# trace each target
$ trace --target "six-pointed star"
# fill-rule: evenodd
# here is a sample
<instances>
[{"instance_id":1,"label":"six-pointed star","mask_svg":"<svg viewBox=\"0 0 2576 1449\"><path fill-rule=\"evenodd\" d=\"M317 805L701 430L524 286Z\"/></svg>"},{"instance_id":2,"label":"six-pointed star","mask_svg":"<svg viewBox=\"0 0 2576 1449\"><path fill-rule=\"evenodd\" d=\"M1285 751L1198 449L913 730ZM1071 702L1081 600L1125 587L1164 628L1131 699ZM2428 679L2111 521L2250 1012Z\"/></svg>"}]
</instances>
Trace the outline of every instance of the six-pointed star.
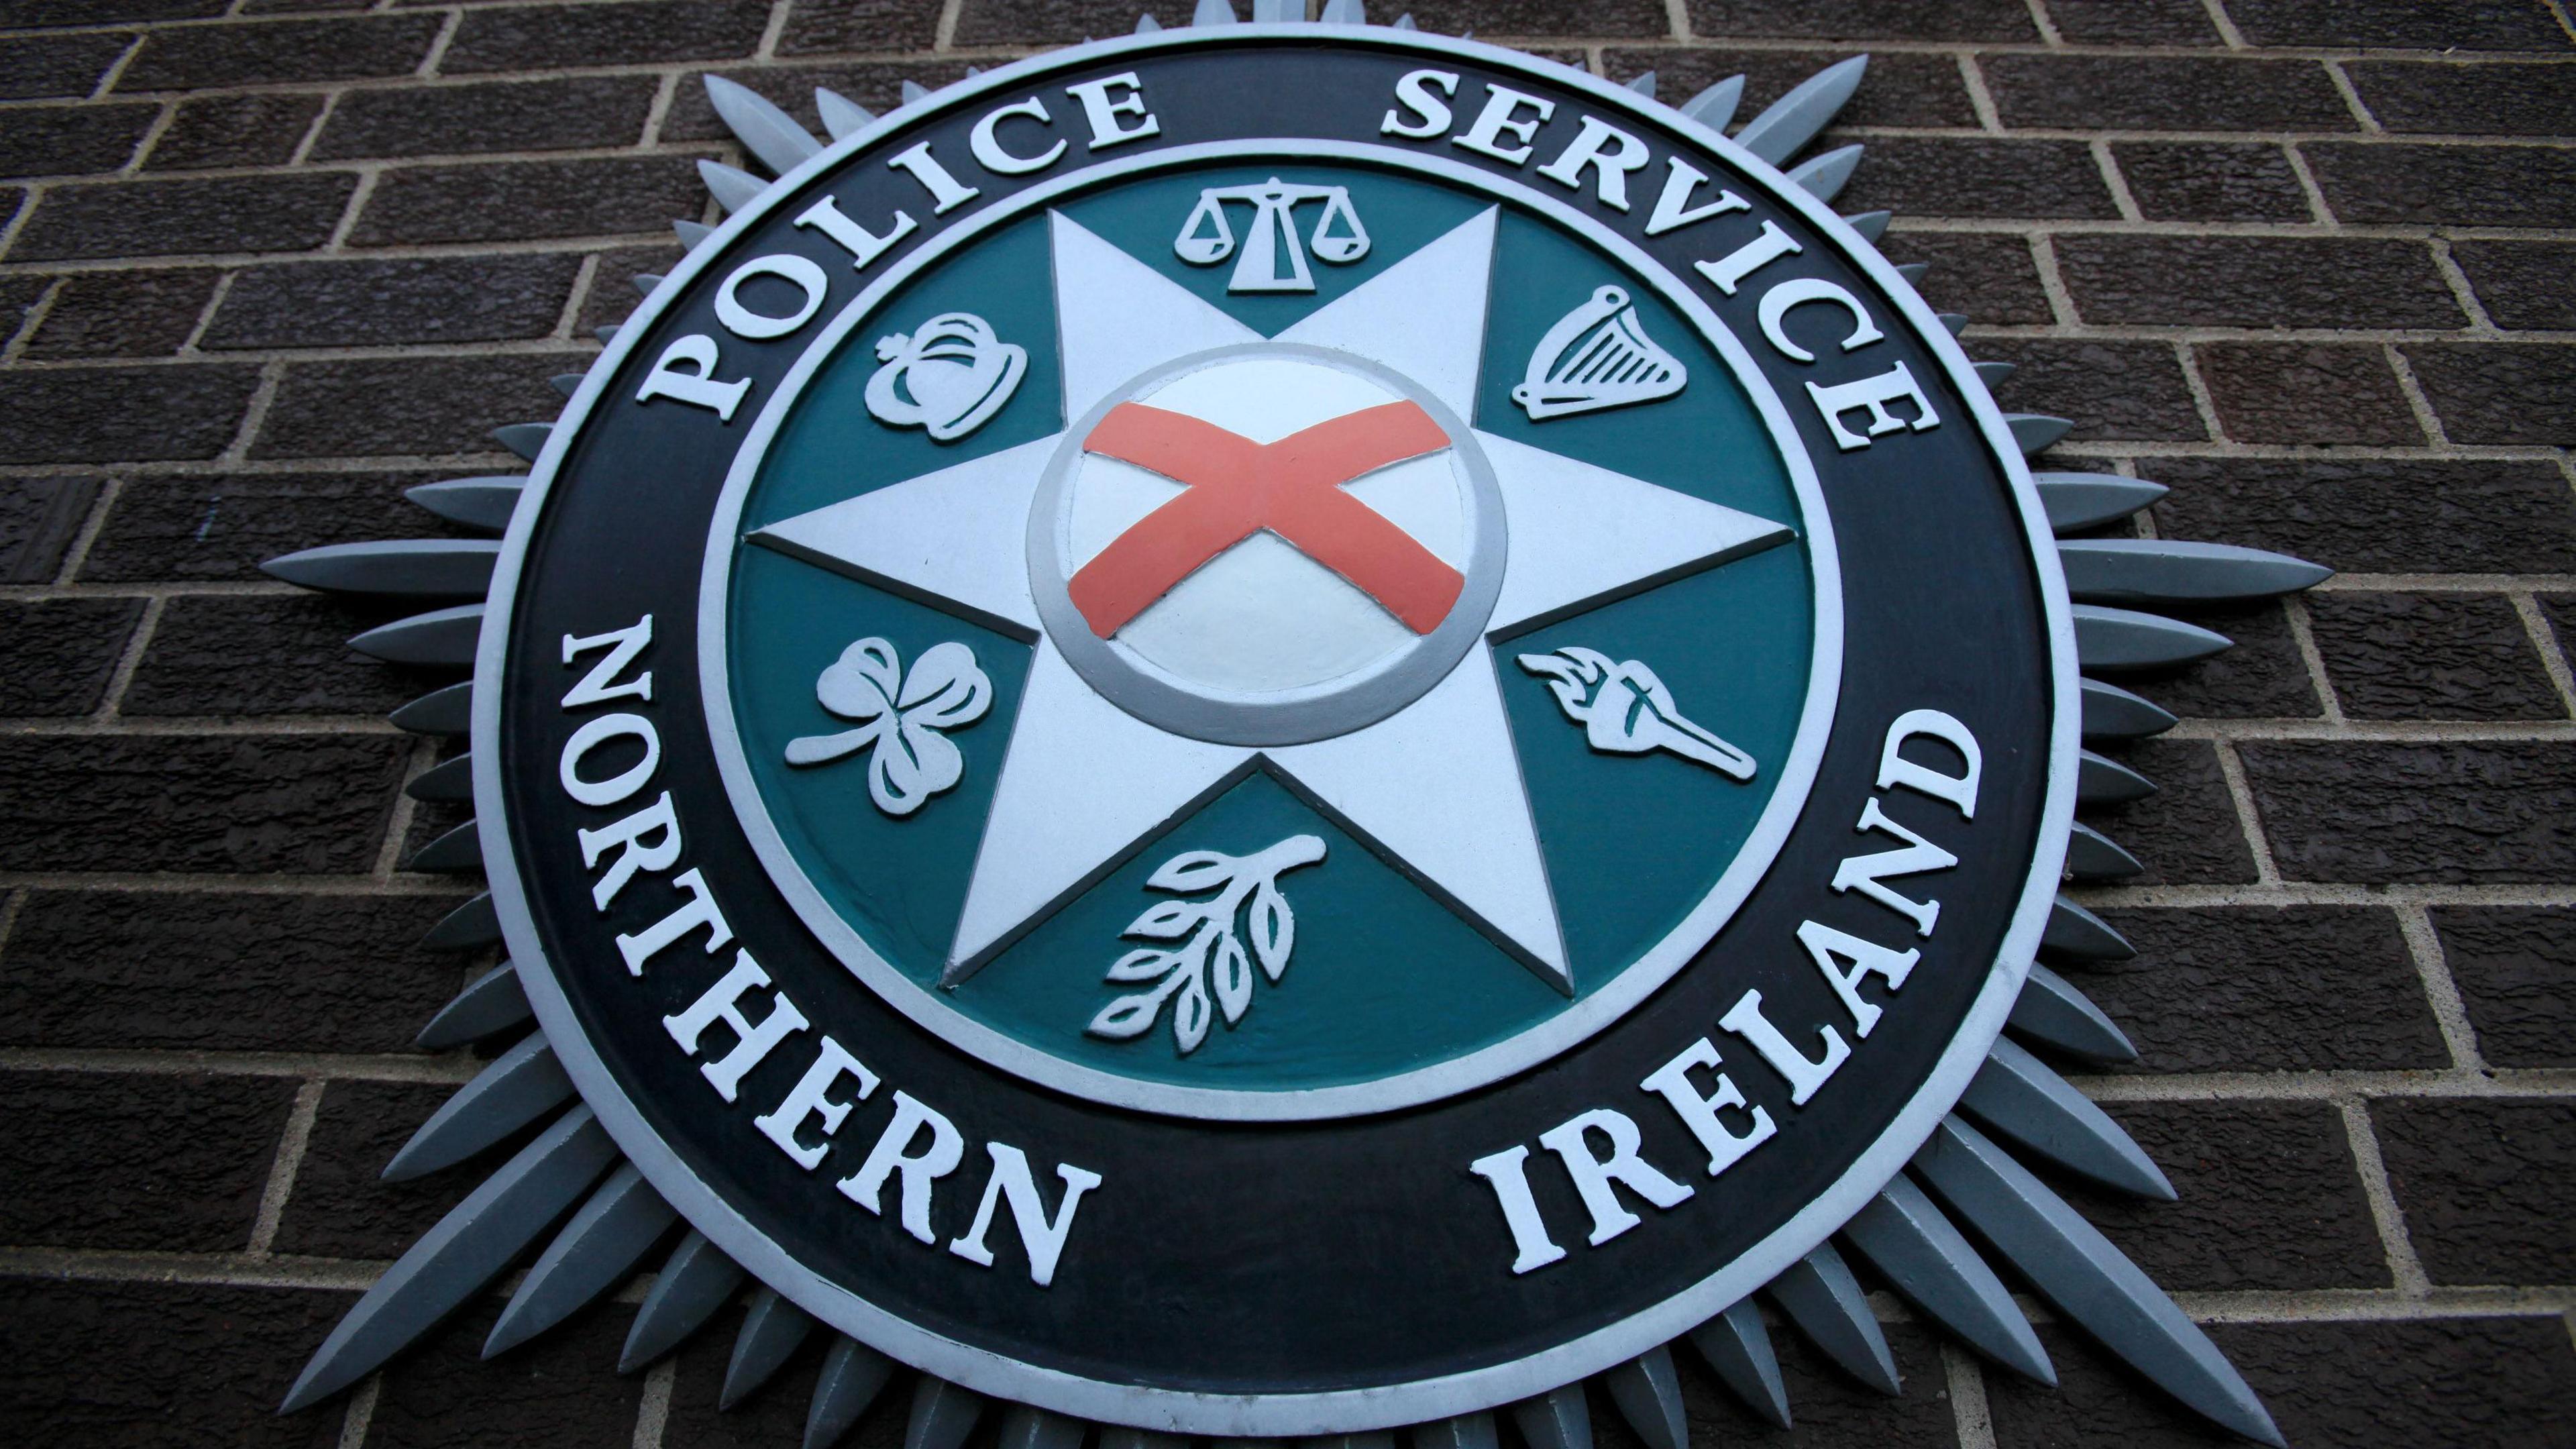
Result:
<instances>
[{"instance_id":1,"label":"six-pointed star","mask_svg":"<svg viewBox=\"0 0 2576 1449\"><path fill-rule=\"evenodd\" d=\"M760 528L752 541L1036 640L1032 664L945 974L954 985L1260 758L1561 992L1573 992L1566 953L1489 648L1472 646L1444 678L1392 715L1332 739L1260 748L1196 740L1142 721L1090 689L1047 635L1035 603L1027 555L1028 514L1061 432ZM1573 612L1788 540L1789 527L1478 430L1507 519L1506 565L1486 635ZM1270 340L1340 350L1391 370L1471 420L1483 357L1495 213L1488 209ZM1208 349L1263 341L1260 334L1058 213L1050 222L1065 419L1077 420L1139 375Z\"/></svg>"}]
</instances>

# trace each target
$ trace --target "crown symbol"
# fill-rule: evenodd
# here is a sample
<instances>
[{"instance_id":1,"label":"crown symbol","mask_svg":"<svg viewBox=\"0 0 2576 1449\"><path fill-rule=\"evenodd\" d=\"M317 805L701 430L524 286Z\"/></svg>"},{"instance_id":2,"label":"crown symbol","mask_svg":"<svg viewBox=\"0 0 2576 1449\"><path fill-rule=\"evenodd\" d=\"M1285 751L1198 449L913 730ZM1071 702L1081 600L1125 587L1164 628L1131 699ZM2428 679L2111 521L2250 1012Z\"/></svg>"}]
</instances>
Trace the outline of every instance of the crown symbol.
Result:
<instances>
[{"instance_id":1,"label":"crown symbol","mask_svg":"<svg viewBox=\"0 0 2576 1449\"><path fill-rule=\"evenodd\" d=\"M1646 335L1626 292L1617 286L1601 286L1589 301L1565 315L1545 334L1532 354L1524 382L1513 389L1510 397L1535 421L1659 400L1679 392L1688 381L1685 366Z\"/></svg>"},{"instance_id":2,"label":"crown symbol","mask_svg":"<svg viewBox=\"0 0 2576 1449\"><path fill-rule=\"evenodd\" d=\"M930 317L910 334L895 333L879 340L875 352L884 365L871 377L864 395L870 414L891 427L924 427L935 441L946 443L968 435L990 419L1013 395L1026 369L1026 349L999 341L989 324L973 314L954 312Z\"/></svg>"}]
</instances>

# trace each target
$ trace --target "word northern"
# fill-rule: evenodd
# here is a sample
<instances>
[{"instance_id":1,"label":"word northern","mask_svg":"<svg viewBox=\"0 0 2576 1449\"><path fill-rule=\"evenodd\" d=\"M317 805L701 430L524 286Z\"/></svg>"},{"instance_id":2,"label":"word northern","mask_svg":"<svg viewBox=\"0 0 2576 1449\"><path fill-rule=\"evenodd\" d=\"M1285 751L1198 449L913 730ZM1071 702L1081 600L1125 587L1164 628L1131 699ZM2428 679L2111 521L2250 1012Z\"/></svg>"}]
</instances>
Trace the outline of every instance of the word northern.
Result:
<instances>
[{"instance_id":1,"label":"word northern","mask_svg":"<svg viewBox=\"0 0 2576 1449\"><path fill-rule=\"evenodd\" d=\"M722 1100L747 1112L759 1104L742 1100L744 1078L775 1053L803 1051L805 1067L784 1094L751 1119L751 1129L808 1173L817 1170L847 1120L884 1085L876 1072L828 1032L790 1048L812 1023L748 950L738 947L720 973L698 965L688 952L664 953L697 935L705 957L718 957L735 935L698 868L680 870L684 847L680 823L668 790L635 809L661 764L661 740L651 719L631 707L590 713L562 747L557 782L573 803L594 810L628 808L620 818L574 833L597 912L604 914L641 876L663 877L682 900L652 923L613 939L629 975L641 978L648 968L714 976L690 1005L661 1019L667 1034ZM888 1183L896 1187L895 1213L904 1231L927 1245L940 1243L933 1221L934 1193L966 1160L967 1139L947 1115L897 1087L888 1117L857 1169L833 1184L841 1197L882 1218ZM994 1139L983 1145L991 1167L969 1227L945 1245L950 1254L990 1269L997 1259L987 1240L999 1211L1011 1214L1035 1285L1051 1285L1082 1200L1103 1181L1098 1173L1063 1163L1055 1168L1062 1192L1051 1213L1025 1150ZM654 673L638 667L652 641L652 615L623 628L588 637L562 636L562 661L569 672L597 654L561 700L564 711L592 711L622 699L651 704Z\"/></svg>"},{"instance_id":2,"label":"word northern","mask_svg":"<svg viewBox=\"0 0 2576 1449\"><path fill-rule=\"evenodd\" d=\"M1536 1136L1570 1182L1590 1221L1586 1245L1596 1248L1640 1225L1641 1219L1619 1197L1620 1188L1663 1211L1680 1206L1695 1191L1645 1159L1639 1123L1614 1106L1586 1110ZM1778 1133L1769 1109L1748 1102L1710 1036L1700 1036L1642 1080L1638 1089L1658 1098L1707 1155L1707 1176L1720 1176ZM1879 792L1905 788L1949 805L1965 820L1973 820L1983 755L1973 734L1956 717L1930 709L1900 714L1886 735L1875 783ZM1888 815L1874 794L1859 812L1855 832L1881 831L1903 842L1900 848L1850 856L1840 861L1829 884L1836 893L1858 892L1905 919L1919 940L1934 934L1941 902L1909 897L1888 880L1954 868L1959 858ZM1921 948L1898 949L1807 919L1794 935L1847 1015L1853 1035L1867 1039L1889 1009L1863 995L1861 987L1875 976L1892 998L1921 961ZM1787 1085L1791 1106L1805 1107L1853 1054L1836 1022L1810 1023L1816 1053L1810 1056L1767 1012L1761 990L1747 990L1716 1023L1720 1031L1741 1039ZM1568 1257L1552 1235L1529 1181L1530 1148L1517 1144L1468 1165L1492 1189L1513 1243L1512 1273L1528 1273ZM1957 752L1965 768L1954 776L1904 756L1905 745L1922 738L1940 740ZM1692 1076L1695 1071L1711 1072L1706 1092Z\"/></svg>"}]
</instances>

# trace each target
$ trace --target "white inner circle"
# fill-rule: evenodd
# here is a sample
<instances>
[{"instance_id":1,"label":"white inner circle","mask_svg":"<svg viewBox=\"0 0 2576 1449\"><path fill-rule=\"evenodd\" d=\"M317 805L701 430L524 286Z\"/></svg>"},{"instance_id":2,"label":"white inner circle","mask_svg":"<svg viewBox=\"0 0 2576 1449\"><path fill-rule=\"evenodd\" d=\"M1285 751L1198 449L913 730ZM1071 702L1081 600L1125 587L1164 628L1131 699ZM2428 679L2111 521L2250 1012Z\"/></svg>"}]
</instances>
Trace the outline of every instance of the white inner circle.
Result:
<instances>
[{"instance_id":1,"label":"white inner circle","mask_svg":"<svg viewBox=\"0 0 2576 1449\"><path fill-rule=\"evenodd\" d=\"M1184 684L1235 695L1306 689L1368 671L1418 644L1421 638L1367 593L1273 533L1263 530L1236 544L1188 576L1116 633L1111 646ZM1253 356L1221 361L1150 386L1127 400L1199 419L1258 444L1268 444L1336 417L1408 399L1369 377L1298 356ZM1367 473L1341 487L1464 575L1469 565L1470 484L1453 448ZM1183 492L1183 485L1136 465L1086 453L1075 468L1065 503L1064 558L1068 577L1144 518Z\"/></svg>"}]
</instances>

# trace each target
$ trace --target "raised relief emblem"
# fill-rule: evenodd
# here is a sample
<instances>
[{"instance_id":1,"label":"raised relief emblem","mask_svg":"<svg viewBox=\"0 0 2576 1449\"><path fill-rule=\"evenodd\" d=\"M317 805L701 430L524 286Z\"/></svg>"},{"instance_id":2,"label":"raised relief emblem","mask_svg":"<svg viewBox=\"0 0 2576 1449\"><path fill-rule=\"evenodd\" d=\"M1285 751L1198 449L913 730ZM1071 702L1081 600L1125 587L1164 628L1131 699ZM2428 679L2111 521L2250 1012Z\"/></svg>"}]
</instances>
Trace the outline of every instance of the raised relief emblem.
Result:
<instances>
[{"instance_id":1,"label":"raised relief emblem","mask_svg":"<svg viewBox=\"0 0 2576 1449\"><path fill-rule=\"evenodd\" d=\"M1124 1041L1152 1030L1167 1003L1172 1007L1172 1040L1178 1054L1196 1051L1208 1034L1214 1009L1229 1027L1241 1019L1251 1002L1253 962L1273 985L1286 971L1295 942L1295 916L1277 881L1282 872L1322 861L1327 845L1313 835L1297 835L1242 858L1213 851L1188 852L1166 862L1146 882L1154 890L1190 895L1213 892L1203 899L1165 902L1143 912L1122 933L1130 938L1180 943L1132 950L1111 965L1105 979L1114 984L1153 983L1148 989L1118 998L1098 1013L1085 1030L1096 1036Z\"/></svg>"},{"instance_id":2,"label":"raised relief emblem","mask_svg":"<svg viewBox=\"0 0 2576 1449\"><path fill-rule=\"evenodd\" d=\"M1591 748L1606 753L1645 754L1661 749L1707 766L1741 782L1752 779L1758 767L1752 757L1682 716L1669 690L1648 666L1637 660L1615 662L1596 650L1568 645L1549 655L1520 655L1517 662L1525 670L1548 680L1548 687L1569 720L1584 726Z\"/></svg>"},{"instance_id":3,"label":"raised relief emblem","mask_svg":"<svg viewBox=\"0 0 2576 1449\"><path fill-rule=\"evenodd\" d=\"M867 774L875 806L890 816L910 815L934 794L953 788L964 774L963 756L945 734L981 719L991 704L992 685L967 646L951 641L932 646L906 672L892 643L873 637L853 642L818 679L815 694L825 710L857 724L837 733L793 739L783 751L787 763L803 766L824 764L863 749L871 750Z\"/></svg>"},{"instance_id":4,"label":"raised relief emblem","mask_svg":"<svg viewBox=\"0 0 2576 1449\"><path fill-rule=\"evenodd\" d=\"M964 438L985 424L1011 399L1027 367L1027 353L1021 346L1000 341L984 319L962 311L932 316L909 333L894 333L877 341L876 356L883 364L870 379L864 396L870 413L889 427L923 427L934 440L945 443Z\"/></svg>"},{"instance_id":5,"label":"raised relief emblem","mask_svg":"<svg viewBox=\"0 0 2576 1449\"><path fill-rule=\"evenodd\" d=\"M1589 301L1566 314L1546 332L1529 359L1524 381L1513 388L1511 397L1534 421L1655 401L1679 393L1689 380L1686 366L1647 336L1626 291L1612 284L1597 288Z\"/></svg>"},{"instance_id":6,"label":"raised relief emblem","mask_svg":"<svg viewBox=\"0 0 2576 1449\"><path fill-rule=\"evenodd\" d=\"M1307 255L1338 266L1357 262L1369 252L1370 240L1345 187L1295 185L1273 177L1261 185L1205 188L1174 239L1175 254L1195 266L1213 266L1241 252L1227 285L1232 293L1296 293L1316 290ZM1225 209L1228 202L1248 204L1255 208L1240 248ZM1294 208L1308 202L1324 202L1308 237L1299 237Z\"/></svg>"}]
</instances>

